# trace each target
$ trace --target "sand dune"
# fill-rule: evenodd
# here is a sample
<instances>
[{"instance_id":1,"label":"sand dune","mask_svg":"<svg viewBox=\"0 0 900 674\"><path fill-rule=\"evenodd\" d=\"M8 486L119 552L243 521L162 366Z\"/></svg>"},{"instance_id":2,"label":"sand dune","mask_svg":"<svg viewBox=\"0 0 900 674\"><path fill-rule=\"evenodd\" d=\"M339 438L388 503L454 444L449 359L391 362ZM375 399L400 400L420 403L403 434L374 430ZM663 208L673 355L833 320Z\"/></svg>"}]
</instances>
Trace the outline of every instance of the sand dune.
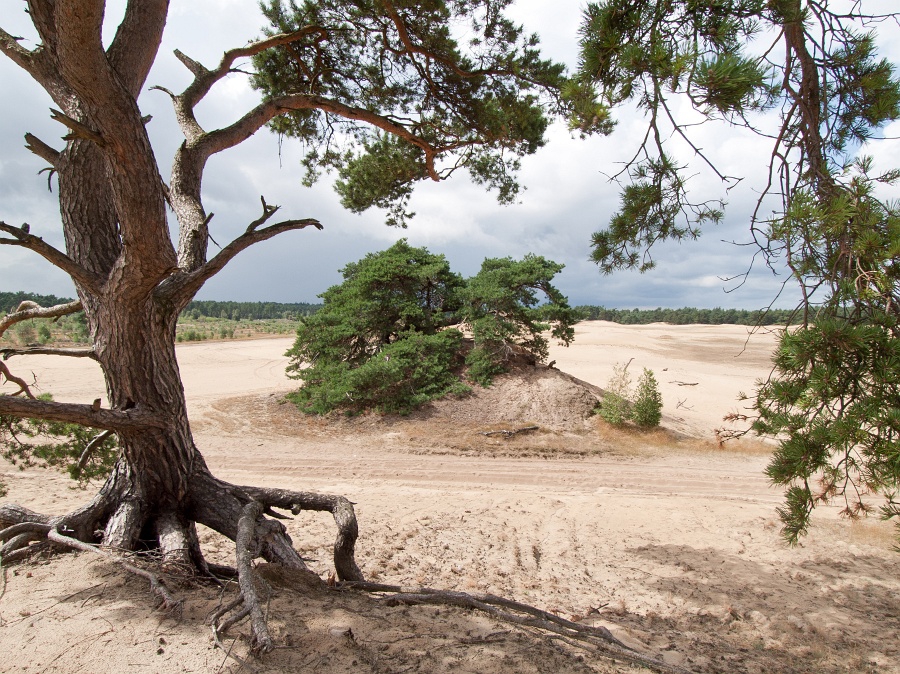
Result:
<instances>
[{"instance_id":1,"label":"sand dune","mask_svg":"<svg viewBox=\"0 0 900 674\"><path fill-rule=\"evenodd\" d=\"M509 440L482 437L476 422L454 426L438 413L405 419L368 418L330 423L304 417L278 399L294 385L284 374L286 339L179 345L178 355L197 441L214 472L229 481L345 494L356 503L361 529L357 555L365 575L386 582L498 593L611 628L622 640L692 670L711 672L900 672L900 558L892 549L892 527L874 520L852 523L837 518L837 507L821 508L802 547L791 549L781 543L775 509L781 494L764 479L765 451L759 444L718 448L714 437L724 415L739 408L735 397L768 373L773 337L733 326L624 326L593 322L578 325L575 345L551 350L557 368L602 388L617 362L654 369L664 397L664 431L648 434L613 432L594 419ZM202 617L220 600L217 588L181 589L188 600L182 621L155 613L143 582L83 556L66 556L9 569L0 608L0 671L112 671L199 672L237 671L240 667L214 648ZM256 671L490 672L631 671L626 666L547 642L485 618L439 609L388 607L367 600L284 589L270 602L270 619L283 647L253 666ZM11 501L48 512L61 512L89 498L60 476L1 465ZM59 400L90 401L102 390L102 379L91 363L35 357L27 365ZM318 573L327 574L333 525L325 517L302 515L287 524L295 543ZM211 557L228 561L231 543L205 531L202 540ZM237 655L247 651L242 629L232 647ZM333 636L351 626L355 640Z\"/></svg>"}]
</instances>

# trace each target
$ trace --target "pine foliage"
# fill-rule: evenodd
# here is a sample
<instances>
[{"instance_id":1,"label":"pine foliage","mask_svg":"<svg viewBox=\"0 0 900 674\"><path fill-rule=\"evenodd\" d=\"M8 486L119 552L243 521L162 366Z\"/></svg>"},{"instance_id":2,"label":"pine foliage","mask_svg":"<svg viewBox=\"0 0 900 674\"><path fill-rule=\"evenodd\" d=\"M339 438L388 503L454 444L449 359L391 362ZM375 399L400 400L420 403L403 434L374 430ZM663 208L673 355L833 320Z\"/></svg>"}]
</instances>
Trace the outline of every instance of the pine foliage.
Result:
<instances>
[{"instance_id":1,"label":"pine foliage","mask_svg":"<svg viewBox=\"0 0 900 674\"><path fill-rule=\"evenodd\" d=\"M290 396L304 411L322 414L338 409L353 413L371 409L383 413L406 413L425 402L448 395L463 395L470 390L465 380L488 386L494 376L506 369L508 361L516 354L527 353L535 362L546 359L548 342L544 332L566 345L573 339L573 326L579 316L550 282L563 267L538 256L528 256L520 262L507 258L486 260L479 274L467 281L451 270L446 259L423 248L412 247L403 238L387 250L372 254L343 268L344 282L324 292L322 309L301 321L294 346L289 351L289 376L303 381L303 387ZM463 330L473 336L471 340L464 339ZM538 304L542 292L545 304Z\"/></svg>"}]
</instances>

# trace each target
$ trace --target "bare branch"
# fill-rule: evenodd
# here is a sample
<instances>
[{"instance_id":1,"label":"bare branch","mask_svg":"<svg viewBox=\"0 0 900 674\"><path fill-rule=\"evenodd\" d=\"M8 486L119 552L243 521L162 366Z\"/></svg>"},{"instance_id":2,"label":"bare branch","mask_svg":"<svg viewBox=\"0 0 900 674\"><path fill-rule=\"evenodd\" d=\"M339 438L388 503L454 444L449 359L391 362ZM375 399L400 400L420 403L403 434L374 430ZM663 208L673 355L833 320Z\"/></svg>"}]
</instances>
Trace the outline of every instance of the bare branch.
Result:
<instances>
[{"instance_id":1,"label":"bare branch","mask_svg":"<svg viewBox=\"0 0 900 674\"><path fill-rule=\"evenodd\" d=\"M106 143L101 135L80 122L69 117L60 111L51 108L51 118L61 123L71 130L72 134L67 134L63 139L70 140L77 137L92 141L101 147L105 147Z\"/></svg>"},{"instance_id":2,"label":"bare branch","mask_svg":"<svg viewBox=\"0 0 900 674\"><path fill-rule=\"evenodd\" d=\"M320 230L324 229L317 219L309 219L290 220L278 223L262 229L251 229L249 226L247 231L227 245L210 260L192 272L172 276L160 285L159 293L176 298L176 302L193 296L206 281L224 268L227 263L239 253L252 245L269 239L284 232L302 229L312 226Z\"/></svg>"},{"instance_id":3,"label":"bare branch","mask_svg":"<svg viewBox=\"0 0 900 674\"><path fill-rule=\"evenodd\" d=\"M19 44L20 37L14 36L0 28L0 51L18 65L31 74L34 67L34 53Z\"/></svg>"},{"instance_id":4,"label":"bare branch","mask_svg":"<svg viewBox=\"0 0 900 674\"><path fill-rule=\"evenodd\" d=\"M25 135L26 145L25 147L34 154L44 159L55 168L58 164L60 152L56 150L32 134L27 132Z\"/></svg>"},{"instance_id":5,"label":"bare branch","mask_svg":"<svg viewBox=\"0 0 900 674\"><path fill-rule=\"evenodd\" d=\"M174 54L178 60L182 62L188 70L198 78L209 73L210 71L197 61L189 57L178 49L174 49Z\"/></svg>"},{"instance_id":6,"label":"bare branch","mask_svg":"<svg viewBox=\"0 0 900 674\"><path fill-rule=\"evenodd\" d=\"M90 348L63 348L41 347L5 347L0 349L0 355L5 361L11 357L21 355L53 355L80 358L89 358L97 360L96 352Z\"/></svg>"},{"instance_id":7,"label":"bare branch","mask_svg":"<svg viewBox=\"0 0 900 674\"><path fill-rule=\"evenodd\" d=\"M105 430L89 441L79 458L77 463L77 467L79 470L83 470L93 451L103 443L108 438L113 435L113 431L109 430Z\"/></svg>"},{"instance_id":8,"label":"bare branch","mask_svg":"<svg viewBox=\"0 0 900 674\"><path fill-rule=\"evenodd\" d=\"M80 284L89 288L94 289L98 287L100 282L99 278L78 264L64 253L46 243L40 238L29 233L27 223L21 227L14 227L0 220L0 232L12 235L13 239L0 238L0 244L19 246L29 249L43 257L52 264L68 274L74 280Z\"/></svg>"},{"instance_id":9,"label":"bare branch","mask_svg":"<svg viewBox=\"0 0 900 674\"><path fill-rule=\"evenodd\" d=\"M253 232L261 225L270 219L281 207L277 205L271 205L266 202L264 196L260 196L263 212L261 216L249 224L246 230L247 233Z\"/></svg>"},{"instance_id":10,"label":"bare branch","mask_svg":"<svg viewBox=\"0 0 900 674\"><path fill-rule=\"evenodd\" d=\"M74 423L85 426L111 430L140 430L154 427L165 428L165 422L155 414L138 406L128 410L96 409L91 405L25 399L8 395L0 395L0 413L18 417L44 419L50 421L56 421Z\"/></svg>"},{"instance_id":11,"label":"bare branch","mask_svg":"<svg viewBox=\"0 0 900 674\"><path fill-rule=\"evenodd\" d=\"M29 398L33 400L37 398L31 392L29 384L19 377L12 375L5 363L0 362L0 374L8 381L12 382L20 387L19 391L10 395L16 396L20 393L24 393Z\"/></svg>"},{"instance_id":12,"label":"bare branch","mask_svg":"<svg viewBox=\"0 0 900 674\"><path fill-rule=\"evenodd\" d=\"M15 311L0 318L0 335L4 334L10 327L22 321L37 318L54 318L75 313L82 310L82 305L79 299L75 301L50 307L44 308L32 302L23 302Z\"/></svg>"}]
</instances>

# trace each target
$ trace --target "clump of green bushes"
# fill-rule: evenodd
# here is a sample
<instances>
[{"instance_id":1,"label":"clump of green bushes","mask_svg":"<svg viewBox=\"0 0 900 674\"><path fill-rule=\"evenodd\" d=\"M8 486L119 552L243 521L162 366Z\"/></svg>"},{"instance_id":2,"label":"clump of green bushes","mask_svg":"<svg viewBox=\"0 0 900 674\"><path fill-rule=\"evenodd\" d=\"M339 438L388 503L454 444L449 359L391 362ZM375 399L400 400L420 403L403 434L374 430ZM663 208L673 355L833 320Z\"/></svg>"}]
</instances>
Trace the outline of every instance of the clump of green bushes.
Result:
<instances>
[{"instance_id":1,"label":"clump of green bushes","mask_svg":"<svg viewBox=\"0 0 900 674\"><path fill-rule=\"evenodd\" d=\"M444 256L411 246L403 238L387 250L371 254L341 270L345 281L322 294L323 306L315 313L301 319L294 345L289 351L288 375L303 382L303 387L289 397L304 411L321 414L340 409L352 413L370 410L403 414L431 399L467 393L469 384L489 385L495 375L504 371L512 357L524 354L533 362L544 361L548 354L548 335L567 345L574 339L574 325L580 317L550 281L564 267L534 254L517 261L510 258L485 259L478 274L468 280L453 272Z\"/></svg>"},{"instance_id":2,"label":"clump of green bushes","mask_svg":"<svg viewBox=\"0 0 900 674\"><path fill-rule=\"evenodd\" d=\"M626 365L616 364L606 389L606 393L598 410L598 414L607 422L614 425L622 425L629 421L642 428L652 428L658 426L661 421L663 404L657 381L652 370L644 368L635 388L632 391L632 381Z\"/></svg>"}]
</instances>

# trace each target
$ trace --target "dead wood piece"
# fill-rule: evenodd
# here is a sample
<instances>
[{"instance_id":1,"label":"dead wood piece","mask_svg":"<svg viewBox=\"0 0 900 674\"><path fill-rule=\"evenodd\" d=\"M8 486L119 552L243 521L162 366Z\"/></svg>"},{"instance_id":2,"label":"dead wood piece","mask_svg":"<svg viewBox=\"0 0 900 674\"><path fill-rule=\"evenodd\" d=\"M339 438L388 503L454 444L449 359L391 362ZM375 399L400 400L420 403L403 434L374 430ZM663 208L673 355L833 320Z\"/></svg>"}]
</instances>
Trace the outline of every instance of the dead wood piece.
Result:
<instances>
[{"instance_id":1,"label":"dead wood piece","mask_svg":"<svg viewBox=\"0 0 900 674\"><path fill-rule=\"evenodd\" d=\"M462 592L437 590L430 588L418 588L414 589L384 584L358 581L335 584L335 590L350 589L391 594L383 599L390 604L424 604L453 606L465 609L481 611L501 621L521 626L534 628L561 637L574 645L589 644L604 653L664 674L686 674L686 670L667 664L661 659L640 653L630 648L614 637L608 629L574 622L535 607L491 594L470 594Z\"/></svg>"},{"instance_id":2,"label":"dead wood piece","mask_svg":"<svg viewBox=\"0 0 900 674\"><path fill-rule=\"evenodd\" d=\"M700 383L698 382L686 382L675 380L668 382L675 384L679 386L696 386Z\"/></svg>"},{"instance_id":3,"label":"dead wood piece","mask_svg":"<svg viewBox=\"0 0 900 674\"><path fill-rule=\"evenodd\" d=\"M505 430L505 429L482 432L480 434L485 436L502 435L506 438L522 433L539 430L539 426L534 425L512 430Z\"/></svg>"},{"instance_id":4,"label":"dead wood piece","mask_svg":"<svg viewBox=\"0 0 900 674\"><path fill-rule=\"evenodd\" d=\"M507 438L511 437L518 434L532 431L539 430L539 426L530 426L512 430L503 429L484 432L480 433L480 434L485 436L502 435Z\"/></svg>"},{"instance_id":5,"label":"dead wood piece","mask_svg":"<svg viewBox=\"0 0 900 674\"><path fill-rule=\"evenodd\" d=\"M0 355L6 360L13 356L20 355L54 355L78 358L89 358L97 360L97 356L95 352L92 348L67 348L35 347L28 346L26 347L7 347L0 350Z\"/></svg>"}]
</instances>

